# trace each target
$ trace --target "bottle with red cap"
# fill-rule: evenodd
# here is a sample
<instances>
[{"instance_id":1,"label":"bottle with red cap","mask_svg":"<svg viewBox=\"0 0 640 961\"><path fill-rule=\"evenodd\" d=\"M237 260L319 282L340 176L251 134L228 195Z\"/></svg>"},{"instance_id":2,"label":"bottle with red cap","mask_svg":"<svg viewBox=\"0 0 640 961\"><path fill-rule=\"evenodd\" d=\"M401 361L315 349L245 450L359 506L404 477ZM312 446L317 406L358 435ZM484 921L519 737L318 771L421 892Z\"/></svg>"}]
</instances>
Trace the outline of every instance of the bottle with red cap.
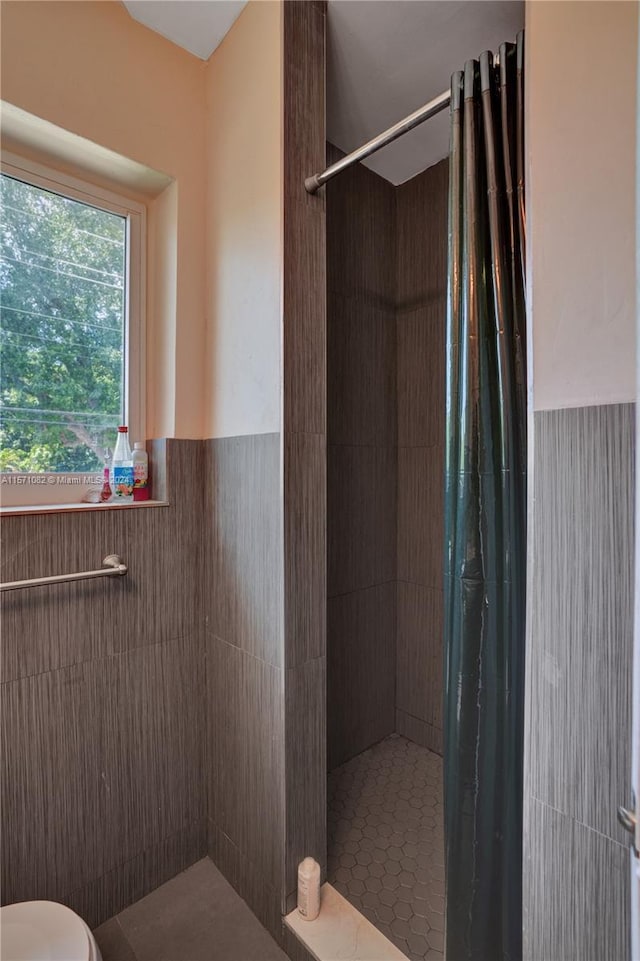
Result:
<instances>
[{"instance_id":1,"label":"bottle with red cap","mask_svg":"<svg viewBox=\"0 0 640 961\"><path fill-rule=\"evenodd\" d=\"M112 459L111 482L114 503L133 503L133 495L134 473L132 455L128 438L128 427L119 425L117 441Z\"/></svg>"}]
</instances>

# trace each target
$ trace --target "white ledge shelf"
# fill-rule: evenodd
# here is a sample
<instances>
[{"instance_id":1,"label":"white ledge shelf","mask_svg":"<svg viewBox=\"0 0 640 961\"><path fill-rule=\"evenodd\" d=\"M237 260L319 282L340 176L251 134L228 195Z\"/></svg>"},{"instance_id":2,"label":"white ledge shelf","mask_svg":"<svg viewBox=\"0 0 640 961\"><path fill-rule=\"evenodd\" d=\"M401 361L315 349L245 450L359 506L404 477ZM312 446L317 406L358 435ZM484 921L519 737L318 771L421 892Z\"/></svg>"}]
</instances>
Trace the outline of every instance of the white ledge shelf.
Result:
<instances>
[{"instance_id":1,"label":"white ledge shelf","mask_svg":"<svg viewBox=\"0 0 640 961\"><path fill-rule=\"evenodd\" d=\"M129 503L118 503L114 502L98 503L76 502L61 504L45 504L10 506L0 505L0 516L7 516L56 513L65 513L81 511L126 510L145 508L169 507L169 502L158 500L148 500Z\"/></svg>"},{"instance_id":2,"label":"white ledge shelf","mask_svg":"<svg viewBox=\"0 0 640 961\"><path fill-rule=\"evenodd\" d=\"M407 956L390 941L328 882L321 887L321 907L319 917L313 921L305 921L296 909L284 918L285 923L316 961L408 961Z\"/></svg>"}]
</instances>

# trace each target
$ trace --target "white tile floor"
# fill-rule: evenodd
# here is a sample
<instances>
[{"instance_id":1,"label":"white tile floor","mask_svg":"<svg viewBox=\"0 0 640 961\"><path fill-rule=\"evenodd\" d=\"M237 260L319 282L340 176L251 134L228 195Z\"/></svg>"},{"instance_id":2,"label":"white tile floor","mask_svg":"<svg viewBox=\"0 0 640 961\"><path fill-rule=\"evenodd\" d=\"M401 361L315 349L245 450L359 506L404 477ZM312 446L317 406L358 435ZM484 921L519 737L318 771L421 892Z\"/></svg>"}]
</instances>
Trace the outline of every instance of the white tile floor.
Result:
<instances>
[{"instance_id":1,"label":"white tile floor","mask_svg":"<svg viewBox=\"0 0 640 961\"><path fill-rule=\"evenodd\" d=\"M332 771L328 784L328 880L412 961L444 961L444 860L442 778L442 758L399 735L393 735Z\"/></svg>"}]
</instances>

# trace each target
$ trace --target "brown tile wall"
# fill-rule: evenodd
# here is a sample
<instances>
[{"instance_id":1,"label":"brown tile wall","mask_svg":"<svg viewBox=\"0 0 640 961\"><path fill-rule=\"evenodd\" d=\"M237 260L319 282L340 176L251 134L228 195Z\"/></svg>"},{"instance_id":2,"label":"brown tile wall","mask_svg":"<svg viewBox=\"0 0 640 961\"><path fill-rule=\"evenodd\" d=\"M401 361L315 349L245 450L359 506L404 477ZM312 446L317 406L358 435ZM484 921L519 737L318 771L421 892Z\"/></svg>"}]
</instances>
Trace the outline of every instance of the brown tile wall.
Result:
<instances>
[{"instance_id":1,"label":"brown tile wall","mask_svg":"<svg viewBox=\"0 0 640 961\"><path fill-rule=\"evenodd\" d=\"M445 417L444 402L447 248L448 160L444 160L397 188L397 371L398 457L396 730L438 753L442 753L443 649L443 458Z\"/></svg>"},{"instance_id":2,"label":"brown tile wall","mask_svg":"<svg viewBox=\"0 0 640 961\"><path fill-rule=\"evenodd\" d=\"M312 197L304 190L304 178L324 163L324 55L326 4L289 0L284 5L284 161L283 384L283 433L206 441L205 499L208 528L205 608L207 657L209 854L273 935L282 940L280 913L292 905L297 882L297 864L309 854L326 866L326 740L325 736L326 614L326 516L325 205L323 194Z\"/></svg>"},{"instance_id":3,"label":"brown tile wall","mask_svg":"<svg viewBox=\"0 0 640 961\"><path fill-rule=\"evenodd\" d=\"M330 769L395 730L442 753L442 520L446 293L448 164L445 160L396 189L360 164L327 185L327 351L328 509L328 749ZM340 152L328 145L328 163L338 159Z\"/></svg>"},{"instance_id":4,"label":"brown tile wall","mask_svg":"<svg viewBox=\"0 0 640 961\"><path fill-rule=\"evenodd\" d=\"M101 922L202 856L206 849L205 801L201 786L204 757L204 654L201 608L202 447L200 442L170 441L151 443L152 460L158 468L166 450L166 478L170 507L2 517L2 581L98 567L106 553L120 553L130 567L127 577L20 590L2 595L2 727L4 768L2 790L2 902L40 898L61 901L80 911L91 926Z\"/></svg>"},{"instance_id":5,"label":"brown tile wall","mask_svg":"<svg viewBox=\"0 0 640 961\"><path fill-rule=\"evenodd\" d=\"M329 770L395 730L395 624L397 443L395 297L396 197L392 185L359 164L327 185L327 560L328 564L327 639L327 745ZM332 162L341 155L329 144L327 162Z\"/></svg>"},{"instance_id":6,"label":"brown tile wall","mask_svg":"<svg viewBox=\"0 0 640 961\"><path fill-rule=\"evenodd\" d=\"M120 552L130 566L127 577L2 594L3 688L3 901L45 898L66 902L95 927L208 852L269 930L281 939L281 914L302 849L325 861L325 687L323 651L314 646L318 628L306 603L290 607L291 634L285 635L283 508L280 434L198 441L153 442L156 474L163 470L169 507L2 518L2 580L96 567L107 553ZM314 541L309 485L324 479L324 459L318 462L314 435L291 433L289 443L312 469L296 474L292 455L287 476L292 540L299 548L288 590L302 584L322 547ZM289 636L290 666L285 666L284 636ZM308 794L318 791L310 809Z\"/></svg>"},{"instance_id":7,"label":"brown tile wall","mask_svg":"<svg viewBox=\"0 0 640 961\"><path fill-rule=\"evenodd\" d=\"M536 411L533 420L533 463L531 500L525 719L523 957L528 961L551 957L575 961L590 958L612 961L629 957L630 906L629 837L617 821L617 807L631 803L630 783L634 580L634 494L635 404L616 404L560 410Z\"/></svg>"},{"instance_id":8,"label":"brown tile wall","mask_svg":"<svg viewBox=\"0 0 640 961\"><path fill-rule=\"evenodd\" d=\"M324 192L311 196L304 189L304 179L323 166L325 151L325 57L326 3L289 0L284 4L284 152L283 403L284 635L285 839L283 909L294 907L298 864L308 854L319 861L324 875L326 867L326 436L326 218Z\"/></svg>"},{"instance_id":9,"label":"brown tile wall","mask_svg":"<svg viewBox=\"0 0 640 961\"><path fill-rule=\"evenodd\" d=\"M206 676L207 741L206 786L208 809L208 848L210 856L266 926L273 931L280 912L284 834L284 737L282 721L283 648L282 581L283 559L282 524L282 499L280 489L280 433L213 439L204 442L204 581L206 588L203 599Z\"/></svg>"}]
</instances>

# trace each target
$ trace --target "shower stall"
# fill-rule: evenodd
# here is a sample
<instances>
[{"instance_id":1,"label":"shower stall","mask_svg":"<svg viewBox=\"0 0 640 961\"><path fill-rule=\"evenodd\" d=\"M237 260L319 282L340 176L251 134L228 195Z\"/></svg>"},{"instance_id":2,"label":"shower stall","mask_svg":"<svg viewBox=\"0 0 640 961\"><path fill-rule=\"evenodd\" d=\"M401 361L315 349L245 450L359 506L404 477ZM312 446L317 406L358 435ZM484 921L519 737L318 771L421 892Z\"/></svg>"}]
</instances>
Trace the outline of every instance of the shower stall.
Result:
<instances>
[{"instance_id":1,"label":"shower stall","mask_svg":"<svg viewBox=\"0 0 640 961\"><path fill-rule=\"evenodd\" d=\"M397 187L358 163L327 184L327 664L328 880L411 959L442 957L444 933L444 875L442 772L443 731L443 594L442 571L448 160L444 160ZM329 144L327 163L337 162L342 154Z\"/></svg>"},{"instance_id":2,"label":"shower stall","mask_svg":"<svg viewBox=\"0 0 640 961\"><path fill-rule=\"evenodd\" d=\"M329 143L327 170L304 181L311 194L326 182L327 292L327 654L328 879L412 961L447 956L452 961L481 957L522 957L522 802L525 522L526 484L526 339L524 327L524 39L520 32L516 43L502 43L496 58L487 50L452 75L450 89L345 158ZM396 186L358 162L449 106L450 155Z\"/></svg>"}]
</instances>

